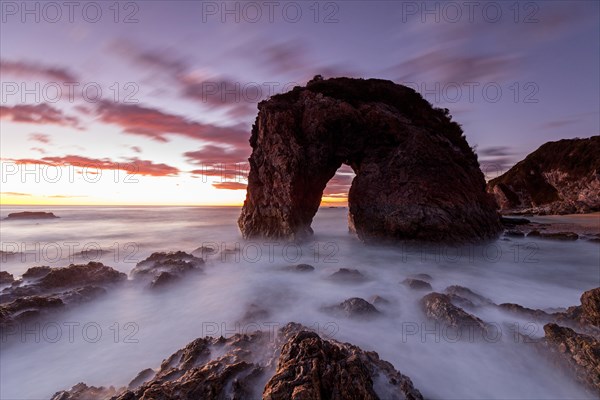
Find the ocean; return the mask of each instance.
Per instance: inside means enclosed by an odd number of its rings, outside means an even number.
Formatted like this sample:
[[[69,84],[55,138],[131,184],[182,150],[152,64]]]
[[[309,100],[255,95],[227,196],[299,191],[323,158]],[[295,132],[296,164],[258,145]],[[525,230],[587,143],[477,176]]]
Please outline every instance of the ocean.
[[[1,250],[20,253],[9,257],[3,254],[1,269],[18,276],[34,265],[64,266],[96,260],[127,274],[140,261],[157,251],[192,251],[204,245],[220,251],[207,257],[203,274],[193,275],[160,292],[132,282],[114,288],[102,297],[29,325],[17,334],[3,333],[0,362],[0,398],[5,399],[43,399],[83,381],[89,385],[127,385],[142,369],[159,367],[161,361],[194,339],[203,336],[229,336],[259,329],[269,330],[293,321],[313,328],[322,335],[374,351],[410,378],[427,399],[583,399],[592,396],[537,352],[533,346],[515,338],[512,329],[534,338],[544,336],[542,325],[492,307],[477,308],[473,314],[497,327],[496,333],[482,341],[456,337],[424,317],[418,301],[425,294],[399,283],[412,274],[430,274],[433,290],[441,292],[450,285],[465,286],[497,303],[516,303],[529,308],[553,311],[579,304],[582,292],[600,286],[600,245],[584,240],[567,242],[530,238],[503,238],[477,246],[365,246],[347,231],[347,208],[321,208],[313,221],[314,238],[300,245],[279,241],[243,241],[236,224],[240,207],[185,207],[1,206],[0,219],[17,210],[50,211],[61,218],[51,220],[1,221]],[[322,309],[356,296],[368,300],[377,294],[390,302],[376,306],[383,315],[367,321],[332,316]],[[340,268],[358,269],[365,277],[363,282],[343,283],[327,278]],[[317,270],[307,273],[289,273],[281,267],[301,263],[313,265]],[[242,318],[253,305],[269,312],[249,321]],[[600,214],[578,217],[599,226]]]

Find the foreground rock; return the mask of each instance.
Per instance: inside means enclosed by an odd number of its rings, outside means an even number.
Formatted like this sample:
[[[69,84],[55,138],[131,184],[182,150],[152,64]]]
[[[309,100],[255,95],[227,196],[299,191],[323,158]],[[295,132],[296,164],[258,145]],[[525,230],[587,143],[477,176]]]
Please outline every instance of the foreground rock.
[[[507,213],[558,214],[587,213],[600,210],[600,156],[600,136],[594,136],[587,139],[568,139],[546,143],[525,158],[500,177],[493,179],[488,183],[488,191],[494,194],[502,212]]]
[[[544,338],[544,345],[561,363],[571,371],[577,380],[595,391],[597,395],[600,395],[600,341],[594,337],[578,333],[571,329],[551,323],[544,326],[545,337]]]
[[[4,219],[9,220],[38,219],[51,219],[60,218],[49,212],[34,212],[27,211],[23,212],[11,213]]]
[[[356,269],[340,268],[339,270],[328,276],[328,279],[340,283],[358,283],[366,281],[367,279],[361,272]]]
[[[433,108],[420,94],[409,88],[386,80],[337,78],[324,80],[318,75],[304,87],[296,87],[290,92],[274,96],[261,103],[250,141],[252,150],[247,196],[238,223],[244,238],[262,237],[294,239],[304,239],[312,234],[311,222],[319,207],[326,184],[343,164],[349,165],[356,174],[348,195],[350,228],[365,242],[379,242],[383,240],[410,240],[440,242],[472,241],[495,238],[501,229],[494,199],[486,193],[484,178],[475,155],[467,142],[459,125],[451,120],[447,110]]]
[[[157,252],[153,253],[147,258],[136,265],[131,272],[131,275],[134,280],[144,280],[150,283],[151,287],[156,288],[165,286],[180,279],[186,274],[190,272],[202,272],[202,267],[205,263],[203,259],[181,251],[175,252]]]
[[[278,330],[276,338],[267,332],[256,332],[249,335],[237,334],[228,339],[207,337],[195,340],[163,361],[157,372],[145,370],[146,374],[135,383],[139,387],[131,389],[121,388],[115,396],[110,388],[93,388],[99,395],[84,397],[91,400],[111,398],[121,400],[162,399],[243,399],[250,398],[306,400],[331,399],[397,399],[418,400],[422,399],[420,392],[414,388],[410,379],[393,368],[391,364],[379,358],[376,352],[367,352],[350,344],[322,338],[316,333],[298,324],[291,323]],[[68,391],[56,393],[51,400],[81,399],[76,395],[89,387],[80,383]]]
[[[105,293],[108,287],[126,280],[126,275],[100,263],[91,262],[83,265],[73,264],[63,268],[37,267],[32,267],[25,272],[22,278],[0,292],[0,328],[5,327],[9,324],[41,316],[53,310],[89,301]]]
[[[431,284],[425,281],[419,279],[411,278],[406,278],[408,279],[404,279],[401,283],[411,289],[416,290],[432,290],[432,288]]]
[[[0,271],[0,284],[10,284],[14,282],[14,278],[12,274],[11,274],[6,271]]]

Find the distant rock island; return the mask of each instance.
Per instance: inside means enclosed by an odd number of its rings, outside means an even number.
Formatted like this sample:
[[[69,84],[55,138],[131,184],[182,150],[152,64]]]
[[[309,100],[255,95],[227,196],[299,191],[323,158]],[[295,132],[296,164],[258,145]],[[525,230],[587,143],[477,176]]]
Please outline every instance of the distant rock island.
[[[488,182],[488,191],[494,194],[502,213],[511,214],[540,214],[538,215],[585,213],[600,211],[600,135],[585,139],[566,139],[544,144],[501,176]]]
[[[496,237],[501,228],[494,200],[486,191],[486,184],[476,156],[466,140],[460,125],[452,121],[448,110],[435,108],[413,89],[386,80],[339,78],[325,79],[317,76],[303,86],[261,102],[250,140],[252,149],[247,196],[238,223],[244,238],[261,237],[301,240],[313,234],[311,223],[318,209],[327,183],[343,164],[350,166],[356,174],[348,194],[349,228],[364,242],[375,242],[397,240],[411,240],[429,242],[451,242],[484,240]]]
[[[10,213],[4,220],[31,219],[49,219],[60,218],[51,212],[39,212],[23,211],[25,212]]]

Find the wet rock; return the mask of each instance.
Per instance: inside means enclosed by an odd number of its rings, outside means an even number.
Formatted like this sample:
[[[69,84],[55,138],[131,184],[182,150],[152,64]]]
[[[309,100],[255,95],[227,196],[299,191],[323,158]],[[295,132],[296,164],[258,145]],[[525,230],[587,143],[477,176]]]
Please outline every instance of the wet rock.
[[[45,276],[51,271],[51,267],[47,266],[36,266],[28,269],[22,276],[25,279],[34,279],[41,278]]]
[[[51,219],[60,218],[49,212],[37,212],[23,211],[25,212],[10,213],[4,220],[13,220],[34,219]]]
[[[14,282],[14,278],[12,274],[11,274],[6,271],[0,271],[0,284],[10,284]]]
[[[453,285],[446,288],[444,292],[450,297],[453,302],[457,302],[474,307],[478,307],[488,305],[495,305],[491,300],[475,292],[468,288],[461,286],[457,285]]]
[[[293,265],[283,268],[287,271],[294,272],[310,272],[315,270],[315,269],[312,265],[306,264],[299,264],[295,265]]]
[[[268,399],[375,399],[382,398],[391,399],[422,400],[421,394],[413,385],[410,379],[398,371],[389,363],[380,359],[376,352],[366,352],[348,343],[341,343],[331,339],[323,339],[317,334],[299,324],[290,323],[278,330],[275,337],[269,332],[256,332],[247,335],[237,334],[229,338],[201,338],[195,340],[163,361],[153,377],[152,370],[142,371],[139,386],[121,390],[115,395],[114,400],[176,399],[180,400],[261,398]],[[77,386],[69,391],[57,393],[51,400],[66,400],[85,398],[87,386]],[[55,397],[59,395],[75,397]]]
[[[453,305],[449,296],[441,293],[434,292],[424,296],[421,300],[421,305],[425,314],[429,318],[442,323],[447,326],[460,329],[465,328],[473,328],[480,332],[487,331],[487,324],[478,318],[466,312],[461,308]]]
[[[400,282],[404,285],[412,289],[417,290],[432,290],[432,286],[429,283],[422,280],[416,279],[408,278]]]
[[[361,318],[378,316],[380,313],[375,306],[361,298],[350,298],[337,305],[325,307],[323,309],[324,311],[337,316],[349,318]]]
[[[385,80],[369,79],[332,78],[311,80],[306,85],[259,103],[259,113],[252,130],[249,181],[247,195],[238,223],[244,238],[262,237],[301,240],[312,235],[311,222],[319,207],[326,184],[344,163],[357,172],[348,195],[350,228],[364,242],[408,240],[435,242],[459,242],[495,238],[501,229],[495,202],[485,191],[485,181],[476,156],[467,142],[459,125],[451,120],[448,110],[435,109],[415,90]]]
[[[246,310],[243,316],[241,321],[244,323],[259,323],[266,320],[270,316],[270,312],[265,308],[256,304],[251,303]]]
[[[510,228],[511,228],[518,225],[525,225],[530,224],[531,221],[525,218],[518,218],[502,216],[501,218],[501,222],[505,227]]]
[[[546,348],[560,361],[569,368],[577,380],[592,389],[598,394],[600,394],[600,342],[594,337],[578,333],[571,329],[551,323],[544,326],[545,337],[544,338]]]
[[[593,325],[600,328],[600,287],[584,292],[581,297],[581,305],[582,311],[581,315],[584,320]]]
[[[62,300],[67,304],[73,304],[86,302],[94,299],[107,293],[106,289],[102,287],[92,286],[84,286],[84,287],[71,290],[66,292],[61,295]]]
[[[131,275],[134,280],[150,281],[150,287],[162,287],[178,279],[191,272],[202,272],[202,268],[205,263],[203,259],[181,251],[175,252],[157,252],[153,253],[147,258],[136,265],[131,271]]]
[[[200,258],[204,259],[210,256],[217,254],[218,250],[218,249],[213,247],[207,246],[200,246],[191,252],[192,255]]]
[[[356,269],[341,268],[329,276],[328,279],[338,282],[345,283],[358,283],[366,281],[366,277],[362,273]]]
[[[27,297],[19,298],[7,304],[0,305],[0,328],[12,322],[24,320],[39,316],[51,310],[63,307],[65,304],[60,298],[52,296],[31,296]]]

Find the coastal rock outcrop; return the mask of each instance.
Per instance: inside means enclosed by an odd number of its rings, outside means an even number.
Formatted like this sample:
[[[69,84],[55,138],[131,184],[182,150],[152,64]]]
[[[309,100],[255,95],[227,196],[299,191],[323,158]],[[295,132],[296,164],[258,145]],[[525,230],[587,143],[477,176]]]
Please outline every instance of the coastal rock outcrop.
[[[289,323],[275,332],[255,332],[247,335],[237,334],[227,339],[207,337],[195,340],[163,361],[156,373],[151,370],[136,382],[135,388],[121,389],[115,394],[113,388],[98,388],[79,383],[70,390],[56,393],[51,400],[67,400],[80,398],[72,394],[100,394],[89,399],[139,400],[144,399],[202,399],[215,398],[242,399],[249,398],[306,400],[329,399],[339,400],[347,398],[376,399],[421,400],[422,396],[409,378],[398,371],[389,363],[380,359],[376,352],[368,352],[350,344],[323,338],[313,331],[299,324]]]
[[[55,215],[51,212],[43,212],[23,211],[25,212],[9,213],[5,220],[14,220],[35,219],[54,219],[59,217]]]
[[[585,139],[567,139],[546,143],[533,152],[502,175],[488,182],[488,191],[494,194],[502,213],[545,214],[558,214],[587,213],[600,210],[600,140],[600,135]]]
[[[451,120],[447,110],[435,109],[414,90],[385,80],[338,78],[324,80],[318,75],[304,87],[296,87],[290,92],[274,96],[259,104],[259,113],[252,131],[249,181],[246,200],[238,223],[244,238],[261,237],[301,240],[312,234],[311,222],[318,209],[326,184],[343,164],[350,166],[356,174],[348,194],[350,229],[366,242],[385,240],[443,241],[447,242],[474,241],[495,237],[501,229],[493,197],[486,193],[484,179],[476,156],[468,144],[459,125]]]
[[[149,281],[152,288],[157,288],[165,286],[180,279],[184,275],[190,272],[202,272],[201,268],[205,263],[202,258],[180,251],[174,252],[157,252],[153,253],[147,258],[136,265],[131,271],[131,275],[134,280],[144,280]]]

